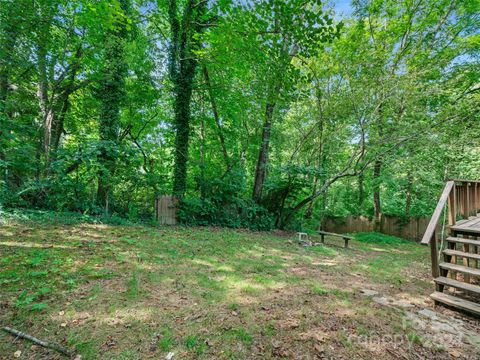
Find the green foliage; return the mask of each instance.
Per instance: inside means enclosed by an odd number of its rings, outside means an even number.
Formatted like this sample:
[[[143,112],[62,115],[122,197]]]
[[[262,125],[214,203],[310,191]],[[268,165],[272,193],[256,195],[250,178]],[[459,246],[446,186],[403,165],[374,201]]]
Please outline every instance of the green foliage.
[[[0,9],[0,207],[75,212],[89,218],[93,215],[105,216],[91,221],[112,222],[151,220],[154,214],[154,200],[158,195],[173,193],[183,198],[179,215],[184,224],[241,227],[262,230],[273,228],[318,228],[325,216],[374,215],[373,195],[380,197],[380,213],[402,217],[430,215],[446,178],[479,178],[479,36],[478,1],[353,1],[351,15],[337,15],[334,8],[318,0],[203,1],[199,0],[173,0],[143,3],[124,0],[27,1],[3,0]],[[258,172],[262,174],[261,189],[251,199]],[[371,169],[376,161],[382,164],[377,175]]]
[[[392,236],[374,232],[367,232],[363,233],[355,233],[355,239],[361,242],[372,244],[393,244],[391,245],[400,244],[404,244],[409,242],[407,240]]]
[[[267,210],[253,201],[242,197],[244,183],[241,174],[235,172],[223,179],[215,179],[198,184],[203,188],[204,198],[184,198],[179,207],[178,215],[179,219],[183,224],[190,225],[205,225],[222,226],[234,228],[248,228],[252,230],[270,230],[273,226],[273,217]]]

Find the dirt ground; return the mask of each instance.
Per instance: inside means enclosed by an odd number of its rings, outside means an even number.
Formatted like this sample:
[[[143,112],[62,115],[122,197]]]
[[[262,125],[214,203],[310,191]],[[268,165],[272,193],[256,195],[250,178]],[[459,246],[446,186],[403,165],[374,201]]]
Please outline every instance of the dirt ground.
[[[347,249],[340,248],[342,241],[327,237],[327,246],[302,247],[297,244],[293,233],[255,233],[247,231],[209,228],[159,228],[143,226],[129,226],[9,219],[0,228],[0,325],[12,327],[42,339],[56,342],[72,351],[72,358],[79,359],[449,359],[480,359],[480,324],[477,318],[433,304],[429,297],[434,288],[430,275],[428,247],[377,234],[359,234]],[[61,359],[62,355],[2,332],[0,336],[0,359]]]

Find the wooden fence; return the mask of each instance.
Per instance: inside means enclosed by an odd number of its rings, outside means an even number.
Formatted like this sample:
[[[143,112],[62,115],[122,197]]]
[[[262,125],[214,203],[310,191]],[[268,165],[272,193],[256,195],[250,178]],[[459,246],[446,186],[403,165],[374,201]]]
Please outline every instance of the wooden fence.
[[[374,231],[415,241],[420,242],[427,227],[430,219],[429,217],[421,217],[403,218],[392,216],[385,216],[385,214],[377,225],[374,220],[373,220],[363,216],[350,216],[338,218],[325,218],[323,225],[323,230],[338,233],[361,232],[369,232]],[[438,224],[437,229],[439,235],[442,230],[442,224]]]
[[[158,197],[155,202],[155,210],[156,218],[160,225],[177,225],[177,215],[176,217],[178,200],[174,196],[164,195],[165,196]]]

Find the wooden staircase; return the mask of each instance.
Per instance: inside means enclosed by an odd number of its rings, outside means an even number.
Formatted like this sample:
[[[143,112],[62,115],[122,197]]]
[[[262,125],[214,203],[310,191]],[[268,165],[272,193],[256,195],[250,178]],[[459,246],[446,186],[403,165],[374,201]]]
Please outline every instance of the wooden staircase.
[[[452,180],[447,182],[439,201],[422,240],[422,244],[429,244],[431,251],[432,273],[436,287],[436,291],[430,295],[436,304],[441,304],[480,316],[480,256],[479,252],[480,244],[480,188],[480,181]],[[437,228],[442,225],[440,220],[446,205],[448,209],[448,224],[445,231],[450,235],[443,241],[439,241]]]

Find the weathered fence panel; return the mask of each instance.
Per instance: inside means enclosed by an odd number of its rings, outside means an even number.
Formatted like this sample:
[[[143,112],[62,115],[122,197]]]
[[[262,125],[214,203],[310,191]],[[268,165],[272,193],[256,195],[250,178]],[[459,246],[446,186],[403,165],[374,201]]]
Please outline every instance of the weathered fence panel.
[[[430,219],[429,217],[418,217],[404,218],[392,216],[382,216],[380,222],[377,223],[372,219],[362,216],[352,216],[329,218],[325,218],[322,229],[326,231],[338,233],[361,232],[366,232],[377,231],[385,234],[419,242],[422,238]],[[442,226],[440,223],[437,227],[438,234],[442,231]]]
[[[177,209],[178,201],[176,197],[168,195],[163,195],[165,196],[158,197],[155,202],[155,208],[156,218],[160,225],[177,225]]]

